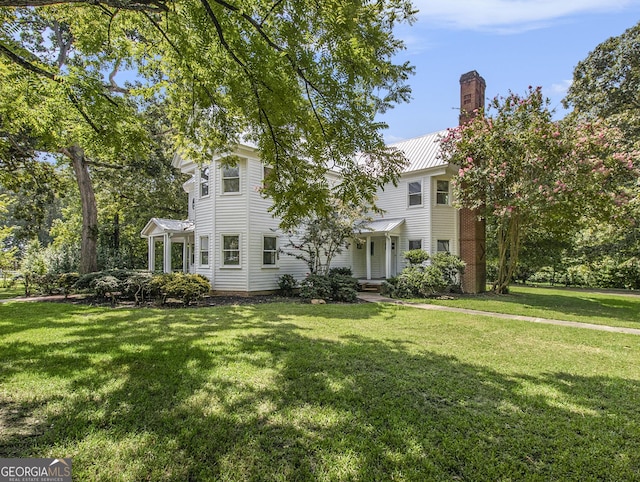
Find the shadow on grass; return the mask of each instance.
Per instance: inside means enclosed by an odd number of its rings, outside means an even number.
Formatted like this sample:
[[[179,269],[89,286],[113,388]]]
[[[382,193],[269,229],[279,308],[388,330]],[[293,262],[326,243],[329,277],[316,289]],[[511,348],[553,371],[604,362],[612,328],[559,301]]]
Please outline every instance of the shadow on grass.
[[[572,376],[564,373],[547,373],[540,376],[506,375],[427,351],[411,352],[411,340],[384,341],[353,334],[322,340],[293,320],[293,316],[307,316],[311,311],[287,305],[276,307],[248,307],[205,310],[108,312],[96,323],[72,322],[68,341],[57,339],[45,344],[16,340],[0,352],[3,381],[15,376],[34,377],[41,392],[30,395],[0,392],[0,414],[12,413],[1,420],[0,454],[5,457],[72,456],[77,480],[299,480],[332,479],[387,480],[393,478],[420,480],[447,479],[483,480],[516,479],[631,480],[638,477],[640,466],[639,382],[617,378]],[[391,316],[388,306],[364,305],[351,312],[352,307],[340,308],[344,319],[356,317],[386,323],[380,316]],[[333,309],[323,308],[312,313],[329,318]]]
[[[604,321],[608,319],[617,320],[640,324],[640,298],[636,299],[631,297],[627,298],[620,296],[574,291],[568,291],[566,295],[558,292],[557,289],[537,288],[519,292],[516,288],[512,293],[505,295],[485,294],[474,299],[479,300],[486,300],[488,311],[494,310],[489,305],[493,302],[501,302],[544,310],[550,312],[557,312],[560,319],[564,319],[563,314],[573,315],[578,317],[599,318]],[[550,317],[554,316],[550,313]]]

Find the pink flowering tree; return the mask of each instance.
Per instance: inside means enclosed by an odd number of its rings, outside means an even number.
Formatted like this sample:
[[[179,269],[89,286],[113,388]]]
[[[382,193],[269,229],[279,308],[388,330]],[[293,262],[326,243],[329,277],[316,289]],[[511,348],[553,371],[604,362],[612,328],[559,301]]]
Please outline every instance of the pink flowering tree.
[[[567,235],[584,219],[615,215],[617,207],[629,201],[629,185],[639,175],[633,163],[633,153],[624,152],[621,134],[601,122],[577,124],[554,121],[540,88],[529,88],[526,97],[511,93],[506,97],[494,98],[488,109],[496,111],[493,116],[478,116],[467,124],[450,130],[442,141],[443,157],[460,168],[453,182],[458,206],[475,209],[495,228],[498,257],[498,274],[492,289],[499,293],[505,293],[516,269],[523,240],[529,231],[546,227],[556,232],[559,226],[567,230]]]

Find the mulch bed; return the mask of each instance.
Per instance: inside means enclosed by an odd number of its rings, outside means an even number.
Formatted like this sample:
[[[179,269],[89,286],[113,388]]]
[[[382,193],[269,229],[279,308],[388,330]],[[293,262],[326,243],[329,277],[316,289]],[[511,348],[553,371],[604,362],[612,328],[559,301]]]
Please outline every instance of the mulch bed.
[[[287,297],[276,295],[238,296],[231,296],[217,295],[215,296],[206,296],[196,302],[192,303],[189,307],[206,307],[219,306],[252,305],[282,302],[291,303],[307,303],[309,302],[297,297]],[[113,305],[109,300],[92,295],[82,294],[71,294],[66,298],[62,295],[33,296],[28,298],[22,297],[3,301],[46,302],[66,303],[93,306],[101,306],[108,307]],[[136,305],[134,301],[124,300],[118,300],[114,308],[128,308],[143,307],[166,308],[184,308],[183,304],[180,300],[169,299],[164,305],[151,301]],[[364,301],[358,299],[353,303],[359,303]]]

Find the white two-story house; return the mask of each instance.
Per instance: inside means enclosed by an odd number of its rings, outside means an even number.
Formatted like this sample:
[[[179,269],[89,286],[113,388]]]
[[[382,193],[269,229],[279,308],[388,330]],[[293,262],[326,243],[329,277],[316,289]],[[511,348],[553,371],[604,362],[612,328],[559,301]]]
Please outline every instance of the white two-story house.
[[[174,157],[174,166],[192,176],[183,186],[189,197],[189,212],[186,220],[151,219],[140,234],[148,239],[149,257],[149,270],[169,272],[176,270],[204,275],[211,281],[212,291],[220,293],[261,293],[277,290],[279,276],[289,273],[301,281],[309,271],[307,265],[294,257],[280,254],[279,250],[289,239],[278,230],[279,221],[268,212],[271,201],[260,193],[266,169],[257,147],[242,143],[230,154],[238,161],[232,168],[225,164],[225,156],[214,157],[208,165],[197,164],[179,156]],[[396,186],[388,185],[378,193],[378,206],[384,210],[384,216],[374,219],[349,247],[332,261],[332,267],[343,266],[351,268],[354,276],[364,282],[384,279],[398,274],[405,266],[403,252],[413,249],[423,249],[432,254],[442,251],[460,255],[460,232],[459,211],[452,206],[451,178],[457,170],[439,157],[439,140],[444,131],[396,143],[392,146],[404,151],[408,164]],[[181,250],[182,265],[172,267],[171,260],[175,250]]]

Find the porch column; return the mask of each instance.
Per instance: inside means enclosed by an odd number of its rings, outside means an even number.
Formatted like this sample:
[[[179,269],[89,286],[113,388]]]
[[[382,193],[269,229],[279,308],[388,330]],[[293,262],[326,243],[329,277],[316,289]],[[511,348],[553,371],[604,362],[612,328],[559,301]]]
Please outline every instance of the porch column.
[[[366,279],[371,281],[371,237],[367,235],[366,240],[366,251],[365,255],[366,259]]]
[[[164,234],[163,239],[164,243],[164,273],[171,273],[172,269],[171,262],[171,239],[168,234]]]
[[[148,239],[148,269],[150,272],[154,272],[155,268],[155,240],[154,236],[150,235],[147,239]]]
[[[391,269],[391,258],[392,244],[391,237],[389,233],[385,233],[385,279],[388,279],[390,277]]]
[[[183,273],[188,273],[188,244],[186,238],[183,242],[183,265],[182,270],[183,268]]]

